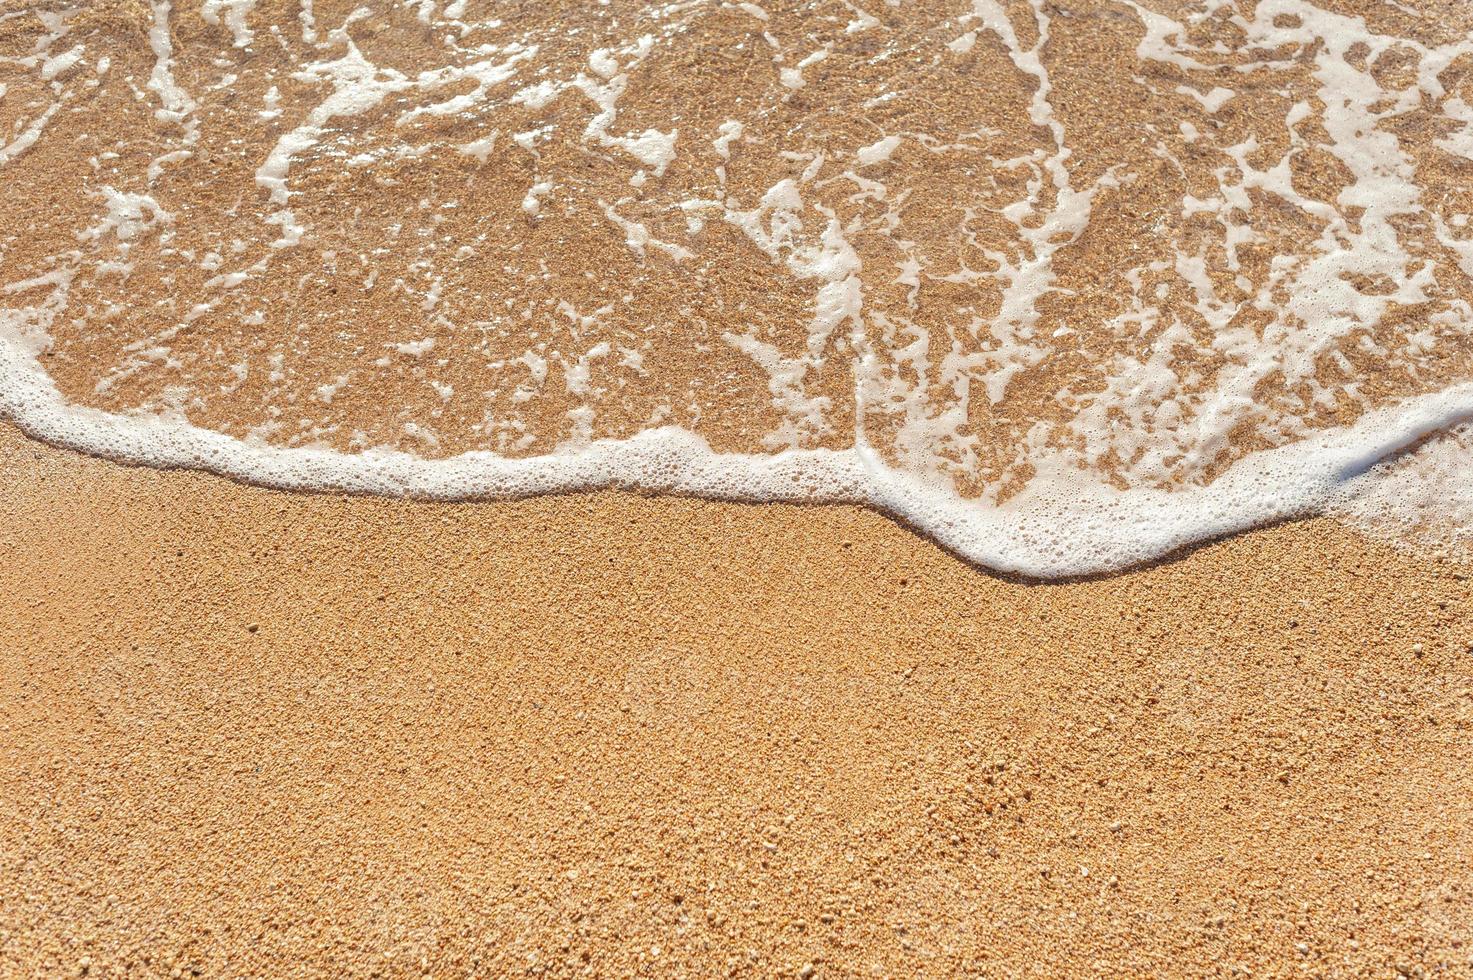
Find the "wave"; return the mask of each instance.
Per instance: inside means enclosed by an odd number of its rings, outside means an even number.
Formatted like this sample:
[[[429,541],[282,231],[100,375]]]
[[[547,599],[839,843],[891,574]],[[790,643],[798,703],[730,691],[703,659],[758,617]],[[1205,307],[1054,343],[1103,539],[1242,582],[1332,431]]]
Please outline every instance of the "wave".
[[[152,2],[41,5],[0,17],[0,351],[0,410],[36,438],[130,463],[204,469],[262,485],[450,499],[492,498],[615,486],[734,499],[862,503],[894,515],[976,563],[1041,578],[1115,571],[1236,530],[1328,510],[1422,545],[1465,537],[1466,424],[1473,415],[1473,11],[1433,20],[1404,5],[1082,3],[1068,9],[984,0],[865,9],[860,4],[545,5],[509,21],[490,3],[426,0],[402,8]]]

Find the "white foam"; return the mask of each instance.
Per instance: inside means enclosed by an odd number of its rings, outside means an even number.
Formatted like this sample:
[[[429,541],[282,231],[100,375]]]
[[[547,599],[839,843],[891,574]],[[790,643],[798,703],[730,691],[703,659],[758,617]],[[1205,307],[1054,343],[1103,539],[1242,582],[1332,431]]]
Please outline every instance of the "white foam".
[[[712,145],[722,160],[729,160],[731,155],[731,144],[742,137],[744,130],[743,124],[736,120],[727,120],[718,127],[719,137],[712,141]]]
[[[675,145],[679,130],[673,130],[668,133],[653,129],[649,129],[635,137],[626,137],[616,138],[611,141],[645,164],[654,168],[655,176],[662,176],[668,166],[675,159]]]
[[[1330,502],[1330,512],[1358,527],[1365,533],[1400,546],[1410,546],[1420,550],[1454,554],[1465,560],[1473,559],[1473,425],[1465,424],[1439,434],[1409,452],[1388,458],[1338,489]]]
[[[32,436],[82,452],[157,467],[202,468],[252,483],[286,489],[338,490],[434,499],[489,499],[620,486],[752,501],[828,501],[871,505],[913,524],[965,558],[997,570],[1050,578],[1102,572],[1134,565],[1203,539],[1322,508],[1348,478],[1427,434],[1473,419],[1473,383],[1368,415],[1352,427],[1249,456],[1209,486],[1180,491],[1125,490],[1055,474],[1001,507],[969,502],[885,465],[863,446],[848,450],[796,450],[767,455],[714,453],[701,438],[679,428],[655,428],[624,440],[597,440],[551,455],[514,458],[478,451],[436,461],[387,450],[348,455],[323,449],[283,447],[236,439],[173,417],[125,416],[68,404],[18,337],[13,319],[0,331],[0,408]],[[586,361],[569,370],[586,372]]]
[[[541,199],[555,187],[551,181],[538,181],[529,188],[522,202],[522,208],[530,216],[536,217],[541,211]]]
[[[206,23],[217,26],[224,24],[232,34],[234,46],[238,48],[246,48],[251,44],[254,34],[248,22],[248,18],[257,0],[204,0],[200,12],[202,18]]]
[[[457,146],[457,148],[461,153],[475,158],[482,163],[486,162],[495,148],[496,141],[499,135],[499,131],[494,131],[486,136]]]
[[[856,152],[856,160],[859,166],[865,167],[889,160],[902,141],[900,137],[892,135],[860,148]]]
[[[196,108],[196,103],[175,80],[172,67],[173,51],[169,22],[171,7],[169,0],[152,0],[153,22],[149,30],[150,44],[156,59],[148,84],[159,96],[162,106],[157,115],[163,121],[184,123]]]
[[[58,55],[48,57],[44,60],[40,75],[43,80],[52,81],[69,70],[82,60],[84,53],[84,46],[79,44],[68,50]]]
[[[417,340],[406,342],[394,343],[390,345],[396,351],[407,356],[418,358],[433,349],[436,341],[434,337],[428,337]]]
[[[913,157],[942,151],[942,140],[911,128],[847,151],[775,147],[787,173],[768,187],[727,183],[726,165],[740,165],[763,126],[728,118],[712,134],[688,116],[637,132],[617,127],[620,103],[645,58],[671,35],[647,35],[579,57],[565,77],[514,85],[538,53],[534,46],[478,47],[464,63],[409,74],[371,63],[348,36],[358,10],[318,45],[312,3],[300,2],[302,38],[316,47],[292,81],[317,89],[254,172],[283,249],[313,233],[293,213],[292,167],[336,158],[351,168],[393,157],[395,147],[322,146],[352,132],[344,121],[380,110],[392,130],[415,134],[469,118],[449,147],[486,164],[499,137],[478,113],[498,99],[523,114],[505,131],[537,161],[520,206],[547,227],[576,212],[577,176],[555,170],[547,146],[581,134],[563,121],[585,110],[582,150],[631,169],[638,195],[594,202],[631,254],[685,272],[700,256],[645,195],[676,159],[681,122],[691,160],[715,153],[720,191],[698,188],[663,212],[683,213],[691,236],[717,221],[737,230],[807,305],[791,336],[737,320],[716,340],[749,362],[779,422],[758,434],[769,453],[717,453],[695,432],[663,424],[668,405],[635,437],[598,439],[602,396],[646,367],[640,340],[597,340],[607,311],[555,307],[574,325],[572,349],[529,334],[526,350],[493,366],[517,365],[510,404],[527,403],[551,387],[567,394],[565,435],[554,451],[528,457],[478,451],[432,460],[399,450],[344,452],[264,442],[300,420],[271,417],[241,440],[189,423],[186,388],[171,386],[124,414],[67,403],[41,361],[78,273],[127,273],[145,243],[171,244],[185,219],[153,181],[198,142],[199,103],[175,80],[170,3],[151,0],[153,69],[146,84],[171,142],[148,166],[148,191],[97,181],[95,215],[78,231],[77,246],[106,256],[60,255],[47,273],[0,286],[0,411],[36,437],[101,456],[156,466],[201,468],[262,485],[451,499],[496,498],[614,486],[745,500],[850,502],[876,507],[918,527],[967,558],[997,569],[1050,578],[1115,570],[1260,523],[1324,511],[1412,540],[1459,543],[1473,538],[1473,380],[1383,404],[1317,373],[1326,360],[1353,376],[1352,345],[1384,355],[1383,314],[1437,297],[1432,263],[1407,254],[1398,229],[1417,221],[1446,251],[1446,267],[1473,276],[1469,216],[1430,209],[1410,154],[1391,127],[1378,125],[1436,101],[1445,122],[1432,142],[1443,153],[1473,157],[1473,107],[1442,89],[1441,75],[1472,43],[1427,48],[1300,0],[1261,0],[1250,16],[1228,12],[1250,59],[1234,71],[1273,70],[1282,51],[1297,50],[1315,97],[1289,108],[1275,159],[1254,136],[1214,149],[1224,161],[1180,200],[1180,216],[1221,236],[1121,270],[1128,287],[1121,312],[1103,323],[1040,327],[1041,311],[1061,290],[1053,258],[1083,235],[1099,202],[1129,186],[1113,168],[1076,187],[1069,136],[1052,106],[1049,4],[975,0],[947,48],[956,55],[1001,49],[1026,82],[1024,107],[1038,142],[1017,159],[990,162],[1027,178],[989,211],[1005,242],[972,242],[987,260],[949,274],[947,282],[996,290],[996,309],[960,315],[947,327],[978,342],[970,349],[916,326],[869,295],[895,283],[915,293],[937,278],[902,233],[888,236],[897,258],[876,261],[856,236],[869,230],[824,204],[823,187],[838,184],[897,223],[911,188],[886,185]],[[1035,420],[1016,448],[1030,476],[1006,498],[992,485],[963,497],[943,465],[974,452],[977,408],[1007,412],[1016,379],[1086,331],[1152,339],[1108,355],[1102,385],[1055,395],[1063,421]],[[1127,0],[1145,29],[1135,53],[1190,81],[1163,90],[1196,119],[1162,127],[1197,141],[1239,93],[1219,64],[1227,48],[1194,46],[1188,26]],[[136,374],[176,365],[172,337],[213,310],[215,294],[267,273],[267,260],[232,271],[225,244],[188,255],[212,276],[181,318],[132,343],[96,386],[106,392]],[[24,66],[55,88],[51,107],[20,122],[0,154],[4,166],[43,138],[86,54],[81,46],[33,54]],[[1302,249],[1274,257],[1266,283],[1249,281],[1240,252],[1269,243],[1247,220],[1268,199],[1315,219]],[[402,362],[446,404],[457,389],[429,372],[460,346],[425,337],[374,349],[380,369]],[[1396,340],[1415,351],[1473,332],[1473,311],[1460,299],[1399,330]],[[1291,165],[1312,143],[1340,161],[1348,178],[1332,202],[1299,192]],[[428,322],[454,336],[448,271],[424,264],[412,292]],[[200,13],[249,46],[254,0],[207,0]],[[420,420],[394,414],[391,423],[419,448],[440,446],[449,414],[436,409]],[[853,381],[852,433],[818,382],[841,356]],[[791,67],[779,59],[778,97],[789,100],[832,49],[821,45]],[[487,417],[480,430],[508,452],[534,444],[523,419]],[[1413,52],[1411,81],[1384,82],[1368,67],[1392,49]],[[330,406],[355,380],[350,370],[307,384],[302,398]],[[1310,409],[1337,407],[1339,398],[1363,411],[1350,426],[1316,429]],[[1247,429],[1278,447],[1231,458],[1236,433]],[[511,132],[564,92],[577,93],[536,128]],[[266,355],[268,385],[281,384],[292,371],[279,350]],[[1297,414],[1262,394],[1276,383],[1301,402]],[[416,5],[426,25],[442,25],[437,2]],[[1168,276],[1184,299],[1168,309],[1161,293]],[[1221,362],[1210,382],[1193,372],[1206,357]],[[262,123],[284,113],[270,87]],[[863,14],[844,30],[874,30],[880,22]],[[250,370],[242,359],[230,368],[238,386]],[[485,254],[463,242],[456,255]]]
[[[658,239],[652,236],[644,224],[624,218],[608,204],[600,202],[606,217],[625,233],[625,241],[629,248],[642,258],[646,255],[647,248],[653,248],[668,255],[677,262],[692,258],[692,253],[681,246]]]
[[[19,157],[37,142],[54,114],[59,110],[61,103],[57,102],[49,106],[39,115],[33,118],[20,133],[8,142],[0,145],[0,166],[7,164]]]

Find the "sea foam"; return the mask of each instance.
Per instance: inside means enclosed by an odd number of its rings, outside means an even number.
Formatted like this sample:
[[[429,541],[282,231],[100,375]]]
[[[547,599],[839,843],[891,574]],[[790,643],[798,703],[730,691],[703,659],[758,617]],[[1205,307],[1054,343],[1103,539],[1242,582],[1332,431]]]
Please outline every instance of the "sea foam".
[[[737,501],[812,501],[868,505],[906,521],[966,559],[997,570],[1044,578],[1079,576],[1128,568],[1200,541],[1268,523],[1312,514],[1332,504],[1373,528],[1411,526],[1438,543],[1468,537],[1467,440],[1454,437],[1431,460],[1397,466],[1382,462],[1427,436],[1473,420],[1473,382],[1369,416],[1354,425],[1287,446],[1250,455],[1208,486],[1184,490],[1118,489],[1077,478],[1040,480],[1004,505],[970,502],[888,466],[866,450],[792,450],[775,454],[716,453],[700,437],[680,428],[655,428],[623,440],[598,440],[584,447],[551,455],[511,458],[481,451],[433,461],[398,451],[348,453],[246,442],[172,418],[127,416],[67,404],[25,348],[8,340],[0,346],[0,406],[29,435],[57,445],[110,459],[156,467],[203,469],[259,485],[291,490],[346,491],[441,500],[496,499],[615,487],[697,495]],[[1459,490],[1454,511],[1436,491],[1456,480]]]
[[[1473,421],[1473,197],[1456,180],[1473,156],[1469,31],[1394,9],[1349,16],[1297,0],[1162,11],[1143,3],[1085,5],[1076,19],[979,0],[945,11],[831,20],[788,4],[649,7],[628,24],[606,10],[582,12],[585,40],[566,46],[566,12],[504,25],[491,5],[420,3],[411,19],[320,3],[274,25],[251,2],[153,3],[133,47],[78,8],[32,15],[30,54],[2,59],[0,164],[11,221],[46,181],[70,182],[77,196],[0,254],[0,411],[35,438],[124,462],[203,469],[270,487],[477,500],[617,486],[737,500],[841,502],[876,507],[990,569],[1048,578],[1116,571],[1234,531],[1328,510],[1401,541],[1437,547],[1468,538],[1468,424]],[[705,69],[735,57],[746,67],[739,85]],[[1068,54],[1087,35],[1109,58]]]

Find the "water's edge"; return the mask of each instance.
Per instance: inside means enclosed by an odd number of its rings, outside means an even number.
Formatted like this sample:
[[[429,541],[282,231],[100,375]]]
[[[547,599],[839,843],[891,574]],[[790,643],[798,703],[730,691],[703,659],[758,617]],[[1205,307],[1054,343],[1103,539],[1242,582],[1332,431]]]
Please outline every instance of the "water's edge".
[[[1431,435],[1473,419],[1473,382],[1370,413],[1351,426],[1245,457],[1211,484],[1172,492],[1143,488],[1121,491],[1078,474],[1079,482],[1039,480],[1001,507],[968,501],[886,465],[862,446],[847,450],[793,450],[770,455],[716,453],[697,435],[675,426],[646,430],[629,439],[600,439],[575,452],[516,458],[479,450],[444,459],[425,459],[398,451],[349,454],[321,448],[285,447],[241,440],[173,418],[123,415],[68,404],[19,338],[0,336],[0,410],[28,436],[56,446],[131,465],[207,471],[252,485],[295,491],[346,492],[442,501],[507,499],[611,488],[737,501],[853,504],[871,507],[916,529],[965,560],[999,572],[1039,579],[1073,578],[1119,572],[1196,544],[1279,521],[1313,515],[1373,466]]]

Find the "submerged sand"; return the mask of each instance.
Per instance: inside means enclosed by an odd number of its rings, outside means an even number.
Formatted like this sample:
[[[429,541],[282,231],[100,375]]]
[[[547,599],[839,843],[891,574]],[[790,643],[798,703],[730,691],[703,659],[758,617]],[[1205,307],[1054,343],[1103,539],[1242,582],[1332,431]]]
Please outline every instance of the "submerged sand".
[[[450,505],[266,491],[195,473],[127,468],[47,448],[4,429],[0,455],[0,972],[9,975],[707,975],[1465,975],[1473,966],[1473,602],[1467,568],[1383,549],[1324,519],[1250,533],[1132,575],[1053,586],[1004,581],[966,565],[886,518],[848,507],[749,506],[604,493],[506,503]]]
[[[1318,504],[1328,483],[1473,410],[1473,5],[1455,0],[1134,4],[1117,0],[695,3],[291,0],[27,2],[0,18],[0,233],[0,411],[34,435],[100,455],[190,465],[309,488],[354,485],[362,459],[264,455],[260,449],[400,450],[420,459],[410,484],[464,497],[489,487],[580,484],[562,471],[576,449],[661,433],[662,459],[629,452],[610,463],[624,484],[765,497],[874,501],[934,530],[983,563],[1051,575],[1116,568],[1168,546],[1134,524],[1165,525],[1154,490],[1176,490],[1167,541],[1185,541]],[[778,450],[858,450],[858,456],[803,458],[798,481],[767,466]],[[1278,472],[1247,456],[1272,447],[1295,461]],[[1414,528],[1445,511],[1387,508]],[[1428,500],[1449,482],[1413,466]],[[1091,530],[1122,512],[1104,541]],[[138,414],[173,424],[140,429]]]

